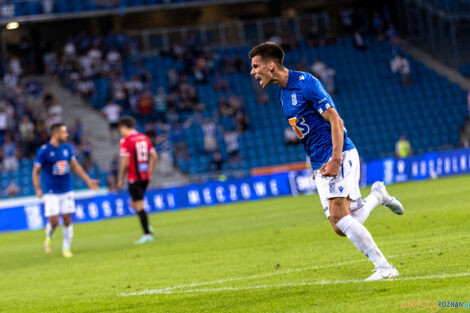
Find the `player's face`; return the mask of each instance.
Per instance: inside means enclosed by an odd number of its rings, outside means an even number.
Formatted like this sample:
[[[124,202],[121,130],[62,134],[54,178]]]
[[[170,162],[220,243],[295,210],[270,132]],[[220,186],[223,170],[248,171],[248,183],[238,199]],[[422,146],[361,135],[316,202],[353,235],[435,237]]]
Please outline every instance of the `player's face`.
[[[261,56],[257,55],[251,59],[252,63],[252,68],[250,73],[254,78],[258,80],[261,87],[265,88],[272,82],[273,78],[273,68],[274,70],[273,62],[271,61],[266,62],[262,60]]]
[[[57,131],[57,137],[61,143],[66,142],[68,138],[68,131],[66,126],[61,126]]]
[[[119,131],[121,135],[121,136],[125,137],[127,134],[127,128],[122,126],[119,126]]]

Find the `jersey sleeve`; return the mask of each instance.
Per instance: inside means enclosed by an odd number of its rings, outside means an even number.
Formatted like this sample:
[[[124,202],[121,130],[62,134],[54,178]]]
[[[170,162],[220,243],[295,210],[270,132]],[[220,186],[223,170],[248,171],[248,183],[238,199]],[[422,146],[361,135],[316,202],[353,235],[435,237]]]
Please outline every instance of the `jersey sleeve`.
[[[45,146],[42,146],[39,150],[36,156],[34,163],[34,165],[41,167],[42,167],[46,158],[46,150]]]
[[[305,81],[304,92],[304,98],[310,102],[315,110],[317,110],[321,114],[328,109],[335,106],[333,101],[327,92],[322,84],[319,80],[315,78],[310,76],[310,78]]]
[[[130,150],[128,146],[128,141],[124,138],[120,140],[120,155],[121,157],[125,157],[130,155]]]

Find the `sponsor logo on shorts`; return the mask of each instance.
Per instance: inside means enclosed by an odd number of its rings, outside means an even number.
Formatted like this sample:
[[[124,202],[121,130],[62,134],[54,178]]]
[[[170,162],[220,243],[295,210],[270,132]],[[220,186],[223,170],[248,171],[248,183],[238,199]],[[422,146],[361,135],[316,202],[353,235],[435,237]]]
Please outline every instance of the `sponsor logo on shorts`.
[[[343,192],[344,188],[343,186],[339,186],[338,188],[341,194]]]

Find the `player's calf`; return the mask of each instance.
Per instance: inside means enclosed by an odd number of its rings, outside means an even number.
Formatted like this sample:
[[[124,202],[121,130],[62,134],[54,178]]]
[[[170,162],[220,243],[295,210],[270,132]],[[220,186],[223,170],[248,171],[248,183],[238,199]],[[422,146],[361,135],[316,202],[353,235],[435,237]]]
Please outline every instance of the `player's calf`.
[[[338,228],[336,224],[344,217],[349,214],[350,214],[350,210],[349,207],[350,201],[346,198],[332,198],[330,199],[329,200],[329,209],[330,213],[329,220],[335,232],[340,236],[341,236],[345,237],[346,235]]]

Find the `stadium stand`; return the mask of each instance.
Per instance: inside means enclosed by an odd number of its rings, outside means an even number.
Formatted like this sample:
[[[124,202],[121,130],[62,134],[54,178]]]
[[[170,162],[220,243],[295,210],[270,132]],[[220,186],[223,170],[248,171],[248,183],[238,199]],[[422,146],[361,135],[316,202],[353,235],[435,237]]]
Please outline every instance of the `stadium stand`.
[[[4,12],[10,12],[8,17],[35,16],[46,14],[62,14],[88,12],[96,12],[114,9],[124,11],[128,9],[148,6],[163,5],[185,4],[186,5],[193,3],[209,3],[215,1],[201,0],[117,0],[41,0],[8,0],[6,1],[2,1],[2,5],[5,7]]]
[[[465,91],[415,60],[411,60],[411,86],[401,86],[399,77],[391,72],[389,66],[393,53],[387,41],[368,40],[368,50],[360,51],[354,48],[352,37],[343,37],[340,44],[317,47],[308,47],[304,44],[298,49],[287,52],[286,63],[293,68],[297,60],[306,60],[309,65],[316,59],[320,59],[336,70],[336,80],[337,91],[334,98],[341,113],[348,122],[346,126],[364,158],[369,159],[393,155],[394,145],[399,136],[405,131],[416,153],[457,146],[459,142],[459,128],[463,125],[466,114]],[[214,68],[208,72],[207,83],[197,83],[195,76],[189,77],[189,82],[195,86],[199,99],[205,106],[205,117],[211,117],[219,111],[218,101],[221,97],[240,96],[251,123],[247,131],[240,134],[239,140],[241,163],[223,163],[223,170],[250,169],[255,167],[301,161],[305,158],[301,145],[285,145],[283,139],[284,130],[287,125],[282,116],[281,108],[275,101],[277,88],[273,87],[268,90],[271,101],[264,105],[259,105],[247,70],[241,72],[223,73],[223,60],[247,55],[250,47],[235,47],[215,51]],[[161,85],[168,91],[172,90],[166,74],[176,68],[181,72],[185,67],[184,61],[174,57],[157,55],[142,58],[142,63],[137,64],[131,58],[123,61],[124,80],[129,81],[142,74],[142,69],[147,69],[151,77],[148,89],[155,92]],[[191,157],[190,161],[181,160],[180,168],[192,175],[207,172],[212,158],[204,152],[204,137],[200,125],[194,124],[185,130],[186,143]],[[94,82],[96,92],[90,101],[96,109],[103,107],[110,93],[108,78],[97,78]],[[230,86],[230,91],[213,89],[216,73],[221,73]],[[217,141],[224,160],[228,160],[222,133],[217,132]],[[220,117],[219,124],[226,130],[233,128],[233,120]],[[145,123],[141,114],[127,106],[127,113],[134,114],[140,121],[142,130]],[[180,111],[180,118],[185,119],[195,110]]]

